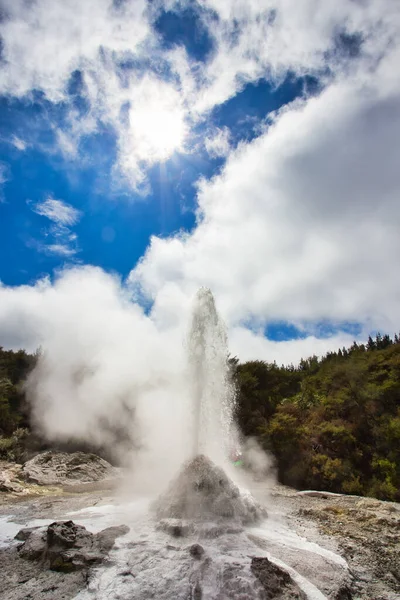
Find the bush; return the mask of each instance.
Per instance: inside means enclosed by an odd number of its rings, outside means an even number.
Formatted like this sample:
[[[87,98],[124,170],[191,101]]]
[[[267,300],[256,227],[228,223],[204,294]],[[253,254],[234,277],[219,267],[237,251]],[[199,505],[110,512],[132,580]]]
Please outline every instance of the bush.
[[[12,435],[8,437],[0,436],[0,459],[11,461],[21,462],[24,460],[25,450],[25,442],[29,434],[28,429],[20,428],[16,429]]]

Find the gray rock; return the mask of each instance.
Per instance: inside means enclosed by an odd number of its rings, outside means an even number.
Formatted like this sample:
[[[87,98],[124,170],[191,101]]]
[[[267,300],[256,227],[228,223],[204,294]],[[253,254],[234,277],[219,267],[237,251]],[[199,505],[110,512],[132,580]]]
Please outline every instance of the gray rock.
[[[87,579],[87,572],[82,570],[67,574],[43,568],[43,563],[39,560],[23,560],[16,547],[0,549],[0,559],[2,579],[2,584],[0,588],[0,600],[65,600],[74,598],[80,591],[86,587]]]
[[[39,529],[39,526],[35,527],[30,527],[22,529],[17,533],[14,539],[21,541],[25,541],[29,538],[32,533],[33,532]]]
[[[26,537],[27,535],[25,543],[20,546],[19,551],[21,558],[28,560],[38,560],[43,558],[46,550],[46,528],[38,528],[33,530],[32,530],[30,534],[27,534],[27,529],[23,530]],[[21,532],[18,532],[17,535],[18,537]]]
[[[102,552],[109,552],[114,545],[115,541],[117,537],[121,537],[129,532],[129,527],[125,525],[119,526],[113,526],[105,529],[95,535],[96,542]]]
[[[61,485],[75,483],[79,484],[99,481],[112,478],[117,476],[118,470],[109,463],[96,455],[80,452],[68,453],[48,451],[37,455],[23,465],[22,474],[26,481],[40,485]]]
[[[124,525],[117,527],[110,527],[96,534],[89,533],[85,527],[76,524],[72,521],[53,522],[49,527],[30,528],[24,529],[17,533],[16,539],[24,539],[25,541],[19,548],[20,557],[30,561],[41,560],[50,570],[68,573],[79,570],[86,569],[93,564],[100,562],[112,548],[116,538],[127,533],[130,529]]]
[[[204,554],[204,548],[199,544],[195,543],[190,546],[189,551],[192,557],[196,558],[197,559],[201,558]]]
[[[265,592],[265,599],[268,600],[278,599],[283,600],[305,600],[308,598],[305,594],[292,579],[288,573],[273,563],[266,557],[254,557],[251,562],[251,569],[256,578],[259,580]]]

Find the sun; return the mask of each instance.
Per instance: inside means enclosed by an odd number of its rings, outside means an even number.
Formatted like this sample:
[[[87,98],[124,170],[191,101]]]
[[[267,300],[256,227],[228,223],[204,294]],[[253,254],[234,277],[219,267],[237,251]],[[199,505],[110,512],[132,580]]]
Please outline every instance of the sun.
[[[150,108],[137,111],[131,124],[134,133],[139,155],[144,159],[152,162],[157,161],[163,161],[169,158],[174,152],[182,147],[185,135],[185,126],[183,115],[178,111],[171,109],[148,107]]]
[[[167,160],[176,150],[182,150],[187,132],[187,127],[185,121],[185,113],[179,93],[169,85],[159,81],[147,80],[136,90],[136,96],[131,105],[129,116],[130,132],[133,138],[137,156],[141,160],[151,163]]]

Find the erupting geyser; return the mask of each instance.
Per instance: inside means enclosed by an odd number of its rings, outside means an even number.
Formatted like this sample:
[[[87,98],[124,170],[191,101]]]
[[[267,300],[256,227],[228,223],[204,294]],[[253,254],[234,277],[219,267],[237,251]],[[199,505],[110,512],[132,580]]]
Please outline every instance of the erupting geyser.
[[[205,454],[218,464],[222,464],[226,461],[234,443],[233,430],[233,414],[235,395],[229,374],[227,336],[225,326],[217,312],[213,296],[210,290],[206,288],[200,288],[195,297],[190,330],[187,343],[188,349],[190,391],[193,405],[193,446],[192,455]]]
[[[193,412],[193,436],[192,459],[185,464],[177,478],[172,482],[167,491],[157,502],[154,507],[159,518],[186,519],[193,521],[228,521],[240,526],[254,522],[266,516],[266,511],[256,503],[250,494],[241,492],[237,486],[229,479],[221,467],[226,462],[235,442],[233,422],[233,413],[235,396],[229,373],[227,339],[225,327],[217,312],[211,290],[201,287],[196,296],[188,342],[190,386]]]

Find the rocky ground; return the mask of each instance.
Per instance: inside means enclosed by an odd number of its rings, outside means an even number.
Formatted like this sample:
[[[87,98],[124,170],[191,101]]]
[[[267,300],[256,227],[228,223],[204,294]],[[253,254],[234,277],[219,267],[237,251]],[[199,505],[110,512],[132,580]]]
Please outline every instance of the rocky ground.
[[[74,598],[78,592],[86,587],[90,569],[104,560],[114,544],[116,538],[127,533],[130,529],[123,525],[119,527],[110,527],[93,535],[84,527],[69,521],[54,522],[47,526],[37,526],[21,529],[14,538],[20,543],[0,550],[0,558],[2,566],[2,587],[0,593],[0,598],[6,600],[21,600],[25,599],[36,600]]]
[[[252,491],[259,502],[266,503],[272,520],[274,511],[282,515],[289,529],[312,542],[340,554],[348,563],[350,576],[345,584],[328,597],[337,600],[400,600],[400,505],[373,499],[316,492],[299,492],[279,485],[271,486],[261,482],[252,482]],[[12,514],[12,521],[22,527],[36,519],[57,520],[61,515],[87,507],[99,507],[117,502],[110,489],[96,490],[84,487],[90,482],[74,483],[83,487],[69,488],[65,480],[62,485],[44,486],[24,481],[16,466],[8,466],[3,472],[3,479],[13,480],[4,471],[16,469],[18,474],[14,481],[20,482],[22,489],[0,493],[0,520]],[[21,557],[15,542],[12,548],[0,549],[2,580],[0,600],[20,600],[27,598],[34,600],[73,598],[79,589],[86,588],[91,566],[65,573],[49,569],[42,560],[31,561]],[[269,590],[265,598],[303,597],[291,580],[287,582],[287,596],[282,595],[282,588],[285,584],[285,574],[267,561],[254,559],[250,568],[261,584],[267,580],[276,582],[276,594]],[[258,540],[256,531],[253,540],[276,556],[274,545]],[[202,550],[194,547],[192,558],[202,564]],[[201,588],[194,586],[191,598],[201,600]],[[289,562],[290,550],[283,548],[280,558]],[[310,562],[310,580],[318,565]],[[103,480],[105,488],[109,487],[106,476]],[[168,532],[174,537],[174,529]],[[296,565],[294,557],[291,564]]]
[[[0,492],[4,492],[14,497],[48,494],[55,494],[67,491],[86,491],[113,487],[119,475],[119,470],[103,459],[94,454],[79,452],[69,453],[48,451],[39,454],[22,465],[4,461],[0,461]]]
[[[347,561],[352,578],[349,596],[344,595],[342,599],[352,598],[356,600],[400,600],[400,504],[355,496],[317,492],[297,492],[292,489],[279,485],[273,487],[271,493],[271,502],[278,502],[289,523],[297,533],[309,539],[315,539],[315,528],[319,539],[319,543],[328,547],[336,546],[337,550]]]

